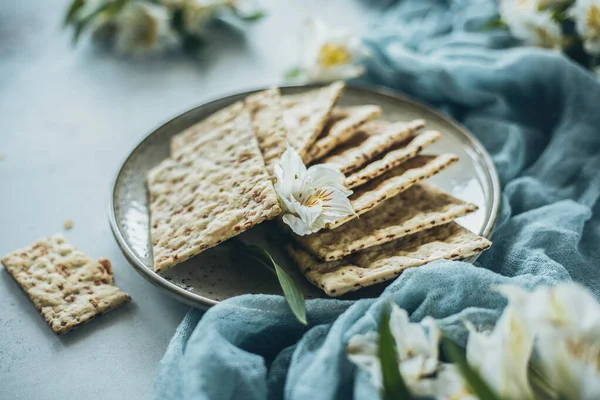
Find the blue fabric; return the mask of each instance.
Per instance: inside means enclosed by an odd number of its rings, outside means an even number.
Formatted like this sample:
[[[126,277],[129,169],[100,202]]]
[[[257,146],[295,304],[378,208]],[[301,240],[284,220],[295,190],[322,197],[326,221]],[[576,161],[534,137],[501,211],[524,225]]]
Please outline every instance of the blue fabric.
[[[467,318],[480,325],[493,324],[505,302],[488,287],[498,283],[515,283],[530,287],[569,279],[585,284],[600,298],[600,211],[597,201],[600,191],[600,85],[593,76],[559,54],[531,48],[501,49],[513,43],[504,31],[480,31],[480,24],[495,14],[493,1],[408,0],[390,5],[369,34],[368,43],[374,57],[369,63],[367,81],[395,88],[447,112],[474,132],[492,155],[503,184],[502,208],[491,248],[473,265],[460,262],[441,261],[404,272],[379,298],[356,301],[318,300],[308,301],[308,328],[296,323],[281,296],[249,295],[227,300],[205,313],[190,311],[174,337],[160,365],[154,388],[156,399],[331,399],[372,398],[376,395],[366,376],[348,361],[344,350],[350,336],[375,329],[382,304],[392,301],[407,309],[415,321],[432,314],[451,337],[465,343],[463,320]]]

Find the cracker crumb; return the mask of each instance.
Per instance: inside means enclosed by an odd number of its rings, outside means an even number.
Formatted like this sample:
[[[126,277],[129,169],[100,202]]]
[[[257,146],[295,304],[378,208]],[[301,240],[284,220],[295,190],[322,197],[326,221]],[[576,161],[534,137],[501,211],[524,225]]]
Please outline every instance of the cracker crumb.
[[[73,226],[73,221],[71,219],[64,221],[64,228],[68,230],[72,228]]]

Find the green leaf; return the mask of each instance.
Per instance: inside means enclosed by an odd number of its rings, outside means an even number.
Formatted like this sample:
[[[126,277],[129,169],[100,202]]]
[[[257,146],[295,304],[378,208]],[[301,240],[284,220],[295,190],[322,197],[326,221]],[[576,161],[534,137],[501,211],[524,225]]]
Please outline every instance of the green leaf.
[[[483,28],[486,29],[505,28],[507,27],[506,23],[502,20],[500,16],[491,19],[484,23]]]
[[[250,22],[254,22],[266,17],[267,14],[263,11],[261,10],[257,10],[248,12],[244,12],[244,11],[234,6],[229,6],[230,10],[239,18],[244,21]]]
[[[262,11],[255,11],[253,12],[248,14],[236,13],[237,16],[241,19],[248,22],[254,22],[266,17],[267,14]]]
[[[81,34],[89,23],[93,21],[94,19],[99,18],[105,21],[107,21],[113,18],[117,15],[130,0],[115,0],[108,3],[102,5],[85,16],[75,23],[74,29],[73,44],[74,46],[76,44]],[[84,2],[82,0],[82,5]]]
[[[85,26],[85,24],[84,22],[80,22],[75,24],[72,42],[73,46],[75,46]]]
[[[262,263],[270,268],[274,268],[275,272],[283,291],[286,300],[297,320],[304,325],[307,325],[305,301],[303,294],[292,277],[288,274],[277,264],[266,250],[256,245],[248,245],[244,244],[240,241],[236,241],[242,245],[241,250],[247,255]]]
[[[115,17],[123,8],[127,4],[129,0],[116,0],[106,5],[108,6],[101,9],[97,12],[97,16],[107,21]]]
[[[561,23],[565,21],[568,17],[567,11],[565,10],[553,10],[551,13],[551,18],[555,21]]]
[[[300,323],[307,325],[305,304],[303,294],[297,286],[293,278],[286,273],[278,264],[274,263],[276,274],[284,293],[286,299],[292,311]]]
[[[293,67],[286,71],[285,76],[286,79],[291,79],[298,78],[302,73],[302,69],[299,67]]]
[[[85,4],[85,0],[73,0],[69,7],[63,23],[63,26],[67,26],[68,24],[72,22],[76,14],[79,10]]]
[[[382,313],[379,328],[379,343],[378,354],[380,361],[381,369],[383,380],[383,399],[385,400],[414,399],[405,383],[399,370],[399,365],[397,351],[395,347],[394,339],[389,326],[389,313],[386,307]]]
[[[494,392],[480,375],[468,363],[458,346],[446,337],[442,337],[441,342],[443,349],[449,360],[456,364],[463,378],[473,393],[481,400],[501,400],[501,398]]]

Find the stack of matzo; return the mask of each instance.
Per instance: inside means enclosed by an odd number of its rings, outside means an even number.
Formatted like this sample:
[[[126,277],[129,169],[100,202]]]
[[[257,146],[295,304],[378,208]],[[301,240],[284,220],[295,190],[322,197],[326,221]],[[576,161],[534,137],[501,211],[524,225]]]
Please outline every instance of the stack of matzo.
[[[337,106],[336,102],[343,89],[343,83],[334,84],[299,94],[280,96],[279,89],[270,89],[250,96],[219,111],[173,138],[171,144],[171,156],[148,174],[151,216],[151,231],[155,269],[159,271],[174,265],[281,213],[273,183],[273,168],[288,144],[295,148],[306,164],[331,163],[346,175],[346,186],[354,191],[350,198],[355,214],[330,223],[325,229],[308,236],[291,235],[293,240],[286,248],[307,278],[332,297],[393,278],[406,268],[418,266],[437,259],[456,259],[470,256],[490,247],[490,242],[452,222],[457,218],[477,210],[476,206],[458,199],[422,182],[458,161],[454,154],[422,154],[423,150],[442,136],[439,132],[424,130],[425,121],[387,121],[377,119],[382,111],[377,105]]]
[[[421,120],[388,122],[384,120],[374,120],[382,113],[378,106],[364,105],[349,107],[334,107],[323,130],[303,156],[306,163],[330,163],[339,168],[346,176],[346,186],[355,192],[349,197],[355,213],[328,224],[325,230],[306,236],[299,236],[288,230],[293,239],[287,250],[307,279],[331,296],[338,296],[357,289],[392,279],[409,267],[419,266],[437,259],[456,259],[468,257],[488,248],[491,244],[488,240],[470,232],[452,221],[476,210],[477,206],[454,197],[422,182],[458,161],[458,157],[452,154],[431,155],[422,153],[424,149],[442,137],[439,132],[423,130],[426,122]]]

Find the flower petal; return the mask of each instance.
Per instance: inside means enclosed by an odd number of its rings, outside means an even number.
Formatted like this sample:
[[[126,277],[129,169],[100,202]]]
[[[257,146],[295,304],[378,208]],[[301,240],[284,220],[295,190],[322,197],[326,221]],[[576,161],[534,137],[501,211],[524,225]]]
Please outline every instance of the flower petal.
[[[484,333],[476,332],[472,325],[468,325],[470,332],[467,344],[467,360],[502,398],[528,399],[533,397],[528,378],[528,367],[533,348],[534,336],[534,327],[526,320],[523,311],[524,303],[526,299],[525,292],[515,287],[503,286],[500,290],[507,294],[509,302],[496,324],[493,331]]]
[[[301,219],[291,214],[285,214],[282,218],[283,222],[290,227],[295,234],[302,236],[312,233],[310,227]]]
[[[279,162],[275,165],[274,170],[277,180],[275,187],[276,191],[280,197],[285,197],[290,198],[295,193],[301,190],[307,170],[299,154],[292,147],[288,146],[284,153],[283,153]]]
[[[325,187],[331,187],[343,193],[347,196],[353,193],[344,185],[345,177],[343,173],[338,168],[331,164],[323,164],[314,165],[308,168],[305,180],[305,184],[316,188]]]

